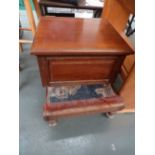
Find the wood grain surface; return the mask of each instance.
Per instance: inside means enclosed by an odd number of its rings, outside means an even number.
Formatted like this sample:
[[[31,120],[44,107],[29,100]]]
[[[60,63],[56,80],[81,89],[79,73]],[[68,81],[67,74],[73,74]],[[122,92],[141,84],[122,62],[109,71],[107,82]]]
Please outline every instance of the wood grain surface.
[[[120,36],[107,20],[105,19],[99,20],[101,19],[84,19],[66,18],[46,17],[41,17],[40,20],[34,40],[33,47],[32,45],[31,53],[35,55],[112,55],[127,54],[131,54],[132,50]]]

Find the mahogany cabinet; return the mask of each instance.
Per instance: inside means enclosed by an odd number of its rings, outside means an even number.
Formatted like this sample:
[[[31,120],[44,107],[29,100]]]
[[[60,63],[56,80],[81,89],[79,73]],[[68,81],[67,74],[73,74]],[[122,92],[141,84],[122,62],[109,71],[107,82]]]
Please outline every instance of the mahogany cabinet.
[[[79,114],[84,114],[92,112],[110,112],[119,110],[125,107],[122,99],[116,93],[112,93],[112,96],[103,95],[103,90],[105,95],[110,90],[111,93],[112,87],[109,86],[115,81],[116,77],[119,72],[124,59],[128,55],[133,54],[132,50],[120,36],[106,19],[85,19],[65,18],[49,17],[45,16],[41,17],[33,43],[31,51],[31,54],[37,56],[39,67],[42,84],[46,88],[47,92],[47,98],[51,95],[49,91],[50,87],[54,91],[56,91],[54,87],[58,88],[60,92],[58,94],[59,97],[61,91],[58,87],[65,89],[65,85],[68,92],[70,88],[74,91],[73,86],[80,86],[81,92],[84,89],[86,89],[85,85],[89,85],[87,88],[94,88],[101,91],[102,97],[90,99],[91,98],[85,99],[83,98],[79,100],[72,101],[62,100],[61,104],[59,99],[57,103],[51,103],[52,101],[46,100],[44,106],[44,118],[48,120],[48,121],[52,121],[59,118],[59,117],[68,116]],[[97,88],[93,85],[97,85],[102,83],[105,87],[101,89],[101,87]],[[55,106],[59,108],[54,109]],[[78,88],[76,91],[80,89]]]

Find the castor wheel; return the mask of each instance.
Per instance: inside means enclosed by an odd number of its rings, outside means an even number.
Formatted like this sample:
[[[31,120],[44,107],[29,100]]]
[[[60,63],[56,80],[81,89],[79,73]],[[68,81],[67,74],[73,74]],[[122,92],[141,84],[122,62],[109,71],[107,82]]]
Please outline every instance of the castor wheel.
[[[49,120],[48,123],[49,127],[55,127],[57,125],[57,121],[55,120]]]
[[[114,113],[110,112],[107,112],[102,114],[107,118],[113,119],[114,117]]]

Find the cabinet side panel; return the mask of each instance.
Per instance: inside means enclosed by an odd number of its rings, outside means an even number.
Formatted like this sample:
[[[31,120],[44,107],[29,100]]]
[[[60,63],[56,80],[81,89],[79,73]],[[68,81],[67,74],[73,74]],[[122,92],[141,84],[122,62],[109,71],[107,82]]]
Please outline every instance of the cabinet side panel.
[[[40,72],[40,75],[42,83],[43,86],[47,86],[49,81],[48,65],[48,62],[45,57],[42,57],[38,56],[37,59],[38,59],[38,63]]]
[[[120,74],[121,66],[125,58],[125,56],[119,56],[118,55],[117,60],[115,64],[111,73],[111,80],[110,78],[111,84],[113,84],[118,74],[119,72]]]

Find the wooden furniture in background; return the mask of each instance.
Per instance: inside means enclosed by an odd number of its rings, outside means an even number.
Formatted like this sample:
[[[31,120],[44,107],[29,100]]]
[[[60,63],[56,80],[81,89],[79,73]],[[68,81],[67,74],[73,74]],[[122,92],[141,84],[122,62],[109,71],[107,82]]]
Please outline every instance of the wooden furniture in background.
[[[36,30],[36,26],[32,10],[30,2],[30,0],[24,0],[24,4],[26,9],[26,12],[27,14],[30,27],[28,28],[22,28],[24,27],[19,28],[20,30],[27,31],[31,31],[33,36],[34,37]],[[32,43],[32,40],[23,39],[19,39],[19,43],[20,51],[22,51],[22,44],[25,43]]]
[[[131,51],[135,51],[133,44],[131,43],[129,39],[126,35],[124,31],[129,18],[130,13],[131,14],[135,15],[135,0],[105,0],[104,9],[102,16],[108,20],[111,23],[115,29],[129,46],[133,50]],[[125,98],[125,102],[127,102],[127,106],[125,110],[126,111],[133,111],[134,113],[134,97],[135,89],[133,84],[135,76],[134,78],[134,75],[133,70],[135,63],[135,55],[129,55],[131,56],[127,56],[122,65],[121,70],[121,76],[124,82],[123,86],[120,91],[120,94]],[[130,84],[131,82],[131,86]],[[131,92],[132,90],[132,94]],[[129,93],[131,94],[128,94]]]
[[[38,1],[40,0],[33,0],[33,3],[38,17],[38,19],[41,15],[41,13]]]
[[[87,5],[85,0],[81,0],[78,5],[64,3],[60,3],[55,1],[49,0],[39,0],[40,10],[41,8],[41,13],[43,16],[50,15],[54,15],[56,14],[49,13],[47,9],[48,7],[61,8],[77,9],[79,10],[83,9],[81,10],[93,10],[94,12],[94,17],[97,18],[101,16],[102,12],[103,6],[93,6]],[[66,14],[65,16],[67,16]]]
[[[104,6],[104,10],[102,16],[108,20],[113,26],[115,29],[126,42],[134,52],[135,50],[132,44],[127,36],[126,36],[124,31],[126,27],[127,21],[128,23],[129,15],[132,14],[130,13],[135,14],[135,0],[105,0]],[[127,78],[128,74],[129,73],[131,68],[133,67],[134,63],[134,56],[130,56],[128,57],[127,57],[122,66],[122,71],[121,71],[123,79]]]
[[[133,15],[135,12],[135,0],[104,0],[104,8],[105,6],[102,16],[103,16],[107,19],[120,34],[123,35],[125,33],[123,33],[125,29],[129,16],[132,12]],[[123,34],[121,34],[122,32]]]
[[[129,74],[126,80],[123,85],[122,90],[121,88],[119,95],[120,93],[120,97],[121,95],[126,103],[126,110],[125,108],[124,112],[134,112],[135,110],[135,69],[134,65],[132,69],[131,69]]]
[[[24,2],[27,14],[30,26],[30,28],[34,37],[36,30],[36,26],[33,14],[30,2],[30,0],[24,0]]]
[[[99,83],[106,84],[113,84],[124,60],[127,55],[133,54],[132,50],[120,36],[110,23],[104,17],[101,19],[79,19],[71,18],[41,17],[34,40],[31,51],[31,55],[32,54],[37,56],[42,84],[45,88],[46,87],[61,85],[89,84]],[[44,108],[44,117],[48,120],[58,119],[59,117],[90,113],[103,112],[111,112],[116,111],[122,109],[122,99],[118,96],[109,97],[110,101],[108,101],[109,108],[105,107],[105,102],[101,102],[97,104],[100,100],[92,102],[92,106],[90,111],[89,106],[85,109],[82,105],[80,109],[76,107],[67,109],[64,115],[64,109],[53,111],[51,112]],[[85,106],[90,102],[85,102]]]

